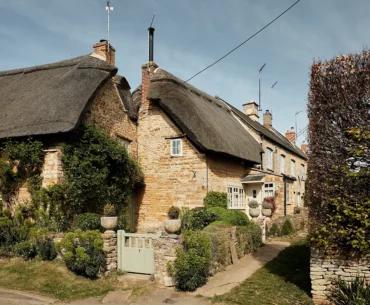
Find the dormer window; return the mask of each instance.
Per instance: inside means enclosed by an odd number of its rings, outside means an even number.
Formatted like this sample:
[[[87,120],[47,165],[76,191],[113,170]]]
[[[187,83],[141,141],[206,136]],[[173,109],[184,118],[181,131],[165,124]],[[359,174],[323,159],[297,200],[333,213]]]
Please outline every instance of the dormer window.
[[[182,139],[178,138],[175,138],[170,140],[170,152],[171,156],[176,157],[182,156]]]

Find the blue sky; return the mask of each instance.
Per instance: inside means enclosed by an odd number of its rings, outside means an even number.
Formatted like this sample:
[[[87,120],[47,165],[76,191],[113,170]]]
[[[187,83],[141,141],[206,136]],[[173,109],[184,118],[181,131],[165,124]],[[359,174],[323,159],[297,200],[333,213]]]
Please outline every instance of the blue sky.
[[[273,112],[273,125],[282,132],[294,125],[294,113],[306,109],[310,67],[314,59],[327,59],[340,54],[358,52],[370,45],[370,0],[301,0],[300,3],[264,32],[219,64],[192,80],[192,84],[212,95],[218,95],[238,107],[248,100],[258,98],[258,67],[267,62],[263,75],[262,107]],[[140,83],[140,66],[147,61],[147,28],[154,13],[155,15],[155,60],[160,66],[181,78],[186,79],[223,54],[257,30],[291,4],[293,0],[146,0],[112,0],[114,10],[111,17],[111,41],[116,49],[117,64],[121,74],[126,76],[133,89]],[[106,23],[105,0],[0,0],[0,70],[43,64],[89,53],[93,43],[106,36]],[[304,112],[298,115],[298,130],[306,127],[307,119]],[[274,89],[269,88],[275,81],[279,82]]]

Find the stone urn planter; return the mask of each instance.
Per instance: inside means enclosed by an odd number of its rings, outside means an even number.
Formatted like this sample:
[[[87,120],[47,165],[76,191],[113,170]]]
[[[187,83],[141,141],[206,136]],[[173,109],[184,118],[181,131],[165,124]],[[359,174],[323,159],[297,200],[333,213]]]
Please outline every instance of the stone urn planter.
[[[117,226],[118,221],[118,217],[116,216],[105,216],[101,217],[101,225],[104,229],[109,230],[114,230]]]
[[[268,208],[263,208],[262,211],[262,215],[266,217],[271,217],[272,213],[272,210]]]
[[[180,231],[181,227],[181,220],[179,219],[169,219],[164,222],[164,227],[166,232],[170,234],[174,234]]]
[[[249,211],[250,216],[254,218],[259,216],[260,214],[260,208],[256,207],[258,208],[251,208],[250,206]]]
[[[104,229],[109,230],[113,230],[117,227],[118,219],[116,212],[116,210],[113,204],[107,203],[104,207],[104,215],[105,216],[101,217],[101,225]]]

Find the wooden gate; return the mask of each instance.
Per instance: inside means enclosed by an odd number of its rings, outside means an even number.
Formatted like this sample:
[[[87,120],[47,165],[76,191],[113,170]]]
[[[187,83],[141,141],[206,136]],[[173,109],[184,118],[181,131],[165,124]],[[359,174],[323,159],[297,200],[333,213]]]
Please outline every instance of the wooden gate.
[[[117,246],[118,270],[125,272],[139,273],[146,274],[154,274],[154,253],[152,241],[159,236],[152,234],[145,234],[127,233],[121,229],[117,233]]]

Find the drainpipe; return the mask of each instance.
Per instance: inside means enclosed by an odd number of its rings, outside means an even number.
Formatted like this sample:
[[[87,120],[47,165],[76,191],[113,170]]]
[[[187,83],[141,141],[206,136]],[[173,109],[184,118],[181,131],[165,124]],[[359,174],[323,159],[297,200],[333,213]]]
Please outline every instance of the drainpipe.
[[[287,214],[287,183],[285,177],[284,179],[284,216],[288,215]]]

